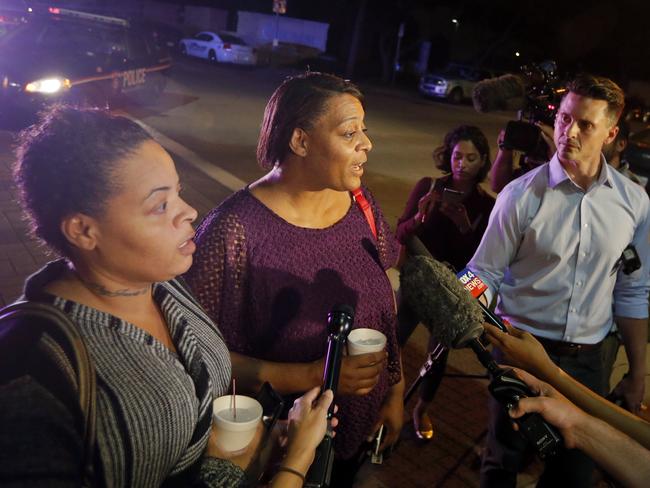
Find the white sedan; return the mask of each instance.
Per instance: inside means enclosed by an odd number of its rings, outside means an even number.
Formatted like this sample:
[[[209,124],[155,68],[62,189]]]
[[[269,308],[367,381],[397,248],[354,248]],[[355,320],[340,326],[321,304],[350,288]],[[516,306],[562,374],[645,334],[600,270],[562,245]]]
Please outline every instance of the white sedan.
[[[179,41],[179,47],[182,54],[192,56],[208,59],[212,62],[231,63],[250,65],[256,64],[257,60],[257,56],[255,50],[241,39],[229,33],[216,33],[208,31],[203,31],[198,33],[193,38],[184,38]]]

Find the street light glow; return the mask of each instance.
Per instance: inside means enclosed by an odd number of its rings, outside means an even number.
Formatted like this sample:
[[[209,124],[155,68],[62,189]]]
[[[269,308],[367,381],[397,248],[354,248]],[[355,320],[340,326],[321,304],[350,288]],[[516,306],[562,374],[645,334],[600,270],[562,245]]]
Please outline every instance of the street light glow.
[[[452,23],[457,25],[459,23],[457,19],[455,18],[454,17],[451,21]]]
[[[515,56],[518,57],[520,56],[520,54],[517,50],[517,52],[515,52]]]

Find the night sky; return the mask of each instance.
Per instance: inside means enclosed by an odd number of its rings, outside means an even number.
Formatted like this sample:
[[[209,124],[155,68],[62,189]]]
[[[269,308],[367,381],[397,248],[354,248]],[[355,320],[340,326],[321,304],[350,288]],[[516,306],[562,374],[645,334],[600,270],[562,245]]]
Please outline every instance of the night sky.
[[[429,1],[419,0],[288,0],[288,15],[330,23],[328,51],[339,57],[346,58],[356,17],[362,7],[364,12],[361,46],[364,59],[374,61],[366,64],[367,76],[381,75],[381,50],[393,50],[399,23],[403,21],[406,27],[402,46],[403,58],[416,57],[419,41],[432,41],[431,66],[442,65],[449,61],[467,62],[491,68],[514,70],[521,64],[550,58],[555,59],[562,72],[591,71],[611,76],[624,82],[632,78],[650,79],[650,2],[643,0],[592,1],[522,0]],[[271,13],[272,0],[213,0],[203,3],[224,8],[257,11]],[[457,29],[452,22],[454,18],[458,20]],[[513,56],[516,51],[520,52],[520,57]]]
[[[635,79],[650,81],[650,0],[644,0],[489,0],[287,0],[287,16],[329,23],[327,55],[337,61],[339,70],[345,69],[357,31],[357,58],[364,61],[355,63],[353,76],[386,80],[391,71],[399,24],[404,21],[405,29],[401,47],[400,62],[405,65],[417,61],[421,42],[431,42],[429,68],[439,68],[451,61],[471,64],[478,67],[515,72],[523,64],[551,59],[557,62],[561,74],[570,75],[581,70],[609,76],[623,84]],[[167,3],[210,6],[230,11],[232,20],[238,10],[272,13],[272,0],[156,0]],[[80,3],[114,5],[112,0],[75,0]],[[50,0],[54,3],[66,3],[72,0]]]

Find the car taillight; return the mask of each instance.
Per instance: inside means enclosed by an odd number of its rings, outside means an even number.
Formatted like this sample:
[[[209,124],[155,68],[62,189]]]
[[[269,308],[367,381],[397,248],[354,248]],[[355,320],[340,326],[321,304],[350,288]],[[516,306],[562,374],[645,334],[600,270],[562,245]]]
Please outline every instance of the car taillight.
[[[224,43],[222,48],[227,50],[231,49],[231,44],[229,43]]]

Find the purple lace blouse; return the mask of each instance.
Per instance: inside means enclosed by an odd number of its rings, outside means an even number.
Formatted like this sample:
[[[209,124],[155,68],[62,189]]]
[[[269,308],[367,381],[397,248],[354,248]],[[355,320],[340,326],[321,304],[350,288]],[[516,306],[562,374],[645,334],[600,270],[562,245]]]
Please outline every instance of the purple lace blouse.
[[[392,289],[384,270],[396,262],[398,248],[395,238],[369,192],[364,189],[364,193],[371,204],[377,225],[378,238],[374,238],[363,213],[353,201],[345,217],[326,229],[301,228],[288,223],[255,198],[247,188],[234,194],[209,213],[197,230],[194,264],[185,277],[198,298],[223,334],[230,350],[260,359],[279,362],[310,362],[325,356],[327,340],[327,314],[336,304],[345,303],[356,309],[354,327],[368,327],[380,330],[387,336],[388,365],[375,388],[365,396],[337,396],[339,406],[336,453],[344,459],[353,456],[371,430],[389,387],[400,380],[400,357],[396,335],[396,320]]]

